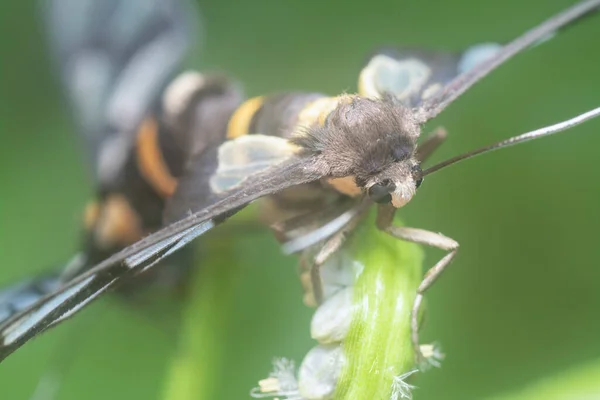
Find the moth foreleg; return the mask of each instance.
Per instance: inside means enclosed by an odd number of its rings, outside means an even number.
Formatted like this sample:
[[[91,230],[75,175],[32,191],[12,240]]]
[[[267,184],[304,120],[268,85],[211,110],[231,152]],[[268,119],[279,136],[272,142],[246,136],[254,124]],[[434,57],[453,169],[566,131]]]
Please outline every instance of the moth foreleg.
[[[424,293],[428,290],[451,262],[455,256],[459,247],[459,243],[452,239],[441,234],[425,230],[400,226],[394,226],[392,222],[395,209],[389,207],[383,206],[378,209],[377,222],[378,228],[396,238],[441,249],[449,252],[427,271],[417,290],[411,313],[411,339],[414,350],[417,363],[421,369],[430,364],[421,350],[418,333],[419,327],[419,317]]]
[[[416,157],[419,162],[425,161],[444,141],[447,137],[448,134],[446,129],[443,127],[438,127],[432,132],[418,145]]]
[[[321,268],[329,258],[341,248],[345,242],[348,236],[354,229],[361,218],[355,217],[340,230],[326,240],[317,250],[316,255],[308,260],[304,259],[303,262],[309,274],[312,296],[306,293],[304,303],[310,306],[316,306],[322,303],[324,299],[324,287],[321,272]]]

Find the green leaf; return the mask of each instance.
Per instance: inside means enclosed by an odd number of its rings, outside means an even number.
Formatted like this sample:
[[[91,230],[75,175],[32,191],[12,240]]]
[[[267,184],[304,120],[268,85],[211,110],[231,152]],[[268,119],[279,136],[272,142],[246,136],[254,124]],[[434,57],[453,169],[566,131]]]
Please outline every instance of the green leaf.
[[[511,394],[495,397],[491,400],[531,400],[535,399],[554,400],[591,400],[600,399],[600,361],[596,361],[588,364],[579,366],[555,376],[545,378],[533,384],[527,388],[519,392]]]

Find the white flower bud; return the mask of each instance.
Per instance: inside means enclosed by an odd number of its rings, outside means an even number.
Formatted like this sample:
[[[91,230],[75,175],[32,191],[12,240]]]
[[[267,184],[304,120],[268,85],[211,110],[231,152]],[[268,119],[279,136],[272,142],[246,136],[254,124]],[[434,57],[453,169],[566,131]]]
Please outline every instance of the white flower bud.
[[[304,359],[300,367],[298,380],[299,392],[302,398],[313,400],[321,400],[330,399],[334,394],[339,375],[345,361],[345,357],[341,345],[319,345],[310,350]]]
[[[353,287],[348,287],[339,291],[319,306],[314,315],[311,322],[311,337],[321,343],[325,344],[337,342],[341,342],[347,335],[352,320],[353,300]]]

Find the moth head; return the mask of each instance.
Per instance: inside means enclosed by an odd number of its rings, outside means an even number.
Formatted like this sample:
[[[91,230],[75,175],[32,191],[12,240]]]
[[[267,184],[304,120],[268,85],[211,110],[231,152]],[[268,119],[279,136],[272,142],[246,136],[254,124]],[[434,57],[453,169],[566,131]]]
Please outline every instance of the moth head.
[[[331,147],[333,154],[328,164],[340,169],[338,176],[355,176],[355,181],[359,189],[377,203],[388,203],[398,208],[410,201],[420,183],[420,172],[419,163],[415,157],[417,145],[416,141],[420,133],[420,126],[411,109],[407,108],[393,97],[387,95],[380,99],[374,99],[355,97],[349,102],[338,107],[330,116],[328,128],[336,133],[330,136],[340,141]]]
[[[381,204],[390,204],[396,208],[400,208],[410,201],[423,181],[421,168],[416,160],[412,159],[392,164],[378,174],[367,179],[364,187],[367,195],[372,201]]]

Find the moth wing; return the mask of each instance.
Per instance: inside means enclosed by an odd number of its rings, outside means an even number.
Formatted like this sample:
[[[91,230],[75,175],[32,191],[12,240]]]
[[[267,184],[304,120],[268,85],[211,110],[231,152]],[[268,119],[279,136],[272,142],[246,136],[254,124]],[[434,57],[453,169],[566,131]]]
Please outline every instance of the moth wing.
[[[110,182],[121,170],[139,123],[156,101],[161,91],[179,67],[192,44],[195,22],[191,17],[197,13],[186,0],[50,0],[43,3],[42,10],[52,57],[57,66],[66,94],[79,129],[85,137],[92,156],[94,174],[102,182]]]
[[[424,98],[421,104],[419,104],[421,121],[425,122],[435,117],[462,94],[481,79],[514,56],[529,48],[534,47],[551,39],[565,29],[571,27],[575,24],[592,15],[600,10],[600,0],[590,0],[579,2],[528,31],[502,47],[489,56],[481,58],[466,70],[462,71],[447,83]]]
[[[176,191],[167,202],[164,218],[166,224],[176,221],[191,213],[202,209],[213,202],[225,192],[243,183],[245,179],[268,168],[281,163],[295,156],[298,147],[290,144],[288,140],[279,137],[256,134],[251,134],[227,141],[219,146],[214,146],[197,155],[192,157],[184,175],[179,181]]]
[[[385,49],[375,53],[361,72],[359,80],[359,92],[366,96],[380,97],[386,92],[391,93],[407,106],[421,109],[423,122],[433,118],[461,94],[483,77],[515,55],[531,47],[544,42],[553,37],[560,31],[596,12],[600,9],[600,1],[591,0],[578,3],[530,30],[504,46],[494,43],[486,43],[473,46],[458,54],[409,49],[403,50]]]
[[[391,94],[408,107],[419,107],[430,97],[459,75],[469,70],[479,63],[494,56],[501,49],[501,45],[494,43],[482,43],[471,47],[460,53],[455,53],[417,49],[404,49],[384,48],[374,53],[361,71],[358,85],[360,94],[369,97],[382,97],[386,92]]]
[[[161,260],[183,247],[197,237],[219,224],[254,200],[280,191],[290,187],[316,181],[323,176],[317,159],[312,156],[294,156],[246,178],[234,187],[214,197],[208,205],[196,212],[148,236],[79,275],[27,308],[0,323],[0,361],[38,334],[70,317],[107,291],[115,287],[129,278],[154,266]]]

